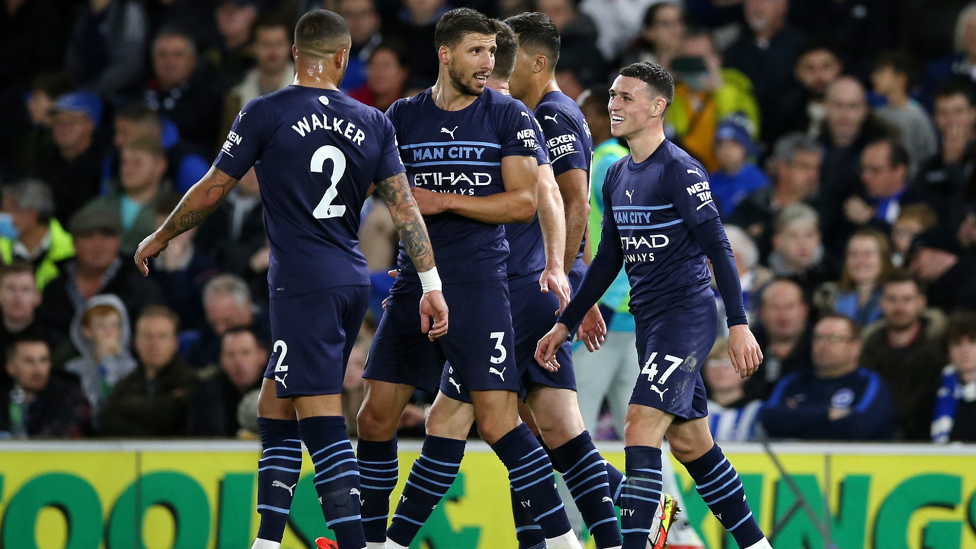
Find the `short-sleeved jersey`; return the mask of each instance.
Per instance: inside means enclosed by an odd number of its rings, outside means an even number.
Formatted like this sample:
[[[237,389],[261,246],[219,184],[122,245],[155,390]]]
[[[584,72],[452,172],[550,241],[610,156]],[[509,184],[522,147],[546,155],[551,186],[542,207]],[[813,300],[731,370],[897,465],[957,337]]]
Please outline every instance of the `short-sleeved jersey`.
[[[545,251],[538,215],[536,215],[531,223],[526,224],[522,223],[508,224],[505,227],[510,253],[507,263],[507,271],[510,284],[510,290],[513,282],[517,284],[520,279],[544,269],[546,264]],[[537,151],[537,160],[540,166],[549,165],[549,159],[546,147],[544,133],[533,115],[533,120],[537,133],[538,144]],[[520,105],[524,111],[531,116],[531,112],[524,105]]]
[[[369,284],[366,262],[358,246],[360,212],[371,184],[404,172],[396,146],[394,130],[388,119],[377,109],[363,105],[338,91],[296,86],[291,86],[251,101],[241,110],[214,163],[216,167],[238,180],[254,165],[265,210],[265,222],[271,251],[268,278],[271,298],[295,296],[332,287]]]
[[[518,107],[520,102],[488,88],[470,105],[458,111],[446,111],[436,106],[429,89],[413,97],[399,100],[386,113],[395,128],[401,154],[411,184],[430,191],[453,193],[471,196],[488,196],[505,191],[501,173],[501,159],[507,156],[537,156],[537,132],[530,113]],[[451,213],[424,217],[441,277],[447,283],[507,278],[506,263],[509,253],[504,226],[487,224]],[[416,270],[401,244],[397,267],[407,280],[417,280]]]
[[[701,223],[719,215],[710,193],[707,174],[701,164],[669,140],[665,140],[650,157],[638,164],[628,155],[611,165],[604,184],[604,241],[610,234],[617,233],[631,289],[630,309],[638,320],[650,318],[671,307],[678,305],[691,307],[714,297],[710,287],[711,276],[707,267],[705,254],[691,231]],[[608,224],[612,224],[612,231],[608,233]]]
[[[543,131],[546,136],[546,143],[554,175],[558,176],[572,169],[580,169],[585,170],[588,182],[594,146],[591,133],[584,116],[574,100],[560,91],[552,91],[543,96],[534,111]],[[582,257],[586,237],[584,235],[577,258]]]

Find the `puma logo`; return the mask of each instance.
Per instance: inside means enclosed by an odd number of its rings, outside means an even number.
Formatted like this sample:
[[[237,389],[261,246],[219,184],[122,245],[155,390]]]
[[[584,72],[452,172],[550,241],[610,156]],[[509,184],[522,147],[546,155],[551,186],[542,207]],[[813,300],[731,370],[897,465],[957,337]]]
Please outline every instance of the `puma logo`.
[[[722,517],[721,513],[715,515],[717,519],[721,521]]]
[[[408,498],[406,496],[402,495],[401,494],[400,502],[402,503],[406,502]]]
[[[504,368],[500,371],[493,367],[490,367],[489,372],[489,373],[494,374],[499,376],[503,382],[505,381],[504,377],[504,373],[507,368],[507,367]]]
[[[361,494],[360,490],[355,488],[352,488],[349,495],[355,495],[360,496]]]
[[[278,377],[277,375],[274,377],[275,381],[280,383],[284,386],[283,387],[287,389],[287,384],[286,386],[285,380],[289,374],[285,373],[283,377]]]
[[[244,111],[240,111],[239,114],[239,120],[242,120],[243,117],[246,113]]]
[[[459,394],[460,392],[461,394],[461,387],[459,383],[454,380],[452,379],[454,378],[449,377],[448,380],[452,385],[454,385]]]
[[[554,123],[558,124],[557,118],[559,113],[556,114],[552,116],[545,115],[544,118],[544,120],[551,119]]]
[[[695,170],[690,169],[686,169],[687,173],[691,174],[695,174],[700,177],[703,175],[699,172],[698,168],[693,169]]]
[[[525,508],[530,508],[531,504],[531,500],[526,500],[528,501],[522,501],[520,502],[524,509]]]
[[[625,195],[629,198],[630,204],[632,204],[633,194],[634,190],[626,190],[625,193]]]
[[[530,115],[527,113],[523,111],[520,111],[520,114],[525,117],[530,118]]]
[[[604,496],[601,501],[602,502],[606,502],[612,504],[613,502],[613,501],[610,497]]]
[[[296,485],[289,486],[286,484],[278,480],[274,480],[272,483],[272,487],[277,487],[286,489],[292,497],[294,494],[294,490]]]
[[[651,385],[651,390],[659,394],[660,398],[663,403],[664,394],[668,389],[669,388],[665,388],[662,392],[657,386]]]
[[[455,126],[455,128],[451,130],[449,130],[443,127],[441,129],[441,133],[446,133],[450,135],[451,135],[452,140],[455,139],[454,133],[458,127],[459,126]]]

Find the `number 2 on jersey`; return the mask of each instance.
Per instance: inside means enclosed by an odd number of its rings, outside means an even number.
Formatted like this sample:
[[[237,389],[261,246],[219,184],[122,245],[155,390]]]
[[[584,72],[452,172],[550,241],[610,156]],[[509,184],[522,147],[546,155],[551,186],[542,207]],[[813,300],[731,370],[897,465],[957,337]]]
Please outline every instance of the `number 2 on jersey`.
[[[324,219],[343,216],[346,211],[346,205],[332,205],[338,194],[337,186],[346,168],[346,158],[339,149],[331,145],[326,145],[319,148],[313,153],[310,164],[310,172],[315,173],[323,173],[324,161],[333,160],[333,168],[331,176],[331,184],[318,204],[312,212],[315,219]]]
[[[641,371],[640,375],[647,374],[649,383],[654,383],[654,376],[658,374],[657,364],[654,362],[659,352],[652,352]],[[668,379],[673,372],[683,361],[683,359],[670,355],[665,355],[665,360],[672,363],[658,380],[657,383],[661,385],[665,384]]]

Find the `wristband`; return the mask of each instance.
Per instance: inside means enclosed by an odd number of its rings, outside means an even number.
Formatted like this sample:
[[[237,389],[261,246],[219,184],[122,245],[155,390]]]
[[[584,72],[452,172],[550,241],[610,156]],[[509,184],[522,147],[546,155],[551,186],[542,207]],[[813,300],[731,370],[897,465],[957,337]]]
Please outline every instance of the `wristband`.
[[[438,274],[436,266],[425,272],[418,272],[419,277],[422,285],[423,293],[425,294],[432,291],[442,291],[442,284]]]

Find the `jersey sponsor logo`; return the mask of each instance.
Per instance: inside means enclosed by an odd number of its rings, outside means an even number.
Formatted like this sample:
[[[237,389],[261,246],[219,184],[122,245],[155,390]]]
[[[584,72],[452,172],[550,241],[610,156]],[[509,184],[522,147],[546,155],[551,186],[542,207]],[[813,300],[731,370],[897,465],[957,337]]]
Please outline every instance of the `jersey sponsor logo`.
[[[621,245],[624,251],[638,251],[642,248],[655,249],[663,248],[668,246],[670,241],[667,235],[645,235],[640,237],[634,236],[624,236],[620,237]]]
[[[708,181],[702,181],[687,187],[686,190],[689,196],[695,196],[703,203],[696,209],[701,209],[705,205],[712,202],[712,195],[710,189],[710,185]]]
[[[536,136],[535,130],[531,129],[524,129],[517,132],[516,137],[523,141],[523,146],[534,151],[537,147]]]
[[[358,128],[351,122],[338,118],[333,118],[330,120],[326,114],[314,114],[314,113],[297,121],[290,127],[303,138],[315,131],[320,129],[325,130],[330,130],[354,142],[357,146],[361,146],[366,136],[364,132]]]
[[[831,399],[831,407],[836,408],[847,408],[854,402],[854,392],[849,388],[843,388],[834,393]]]
[[[431,186],[438,187],[471,187],[486,186],[491,184],[492,180],[491,174],[485,173],[471,173],[473,174],[450,172],[446,173],[440,172],[431,172],[429,173],[417,173],[413,174],[413,179],[415,186],[427,188]],[[454,190],[442,190],[439,192],[454,192],[460,194],[473,194],[474,188],[461,188]],[[427,189],[436,191],[439,189]]]
[[[222,151],[232,157],[231,150],[234,145],[239,145],[243,142],[243,137],[235,132],[231,130],[221,148]]]
[[[547,146],[554,161],[569,154],[582,151],[577,150],[575,144],[578,140],[575,134],[570,133],[551,138],[547,140]]]
[[[445,133],[450,135],[452,140],[456,139],[455,138],[454,134],[455,132],[459,126],[455,126],[452,130],[448,130],[447,128],[443,127],[441,129],[441,133]]]

